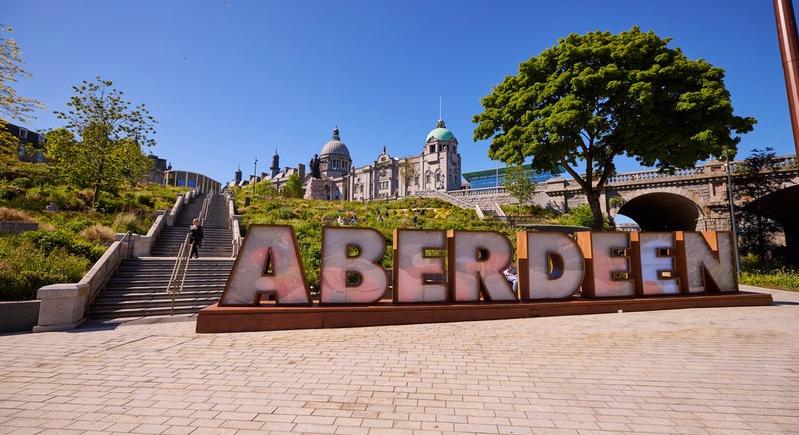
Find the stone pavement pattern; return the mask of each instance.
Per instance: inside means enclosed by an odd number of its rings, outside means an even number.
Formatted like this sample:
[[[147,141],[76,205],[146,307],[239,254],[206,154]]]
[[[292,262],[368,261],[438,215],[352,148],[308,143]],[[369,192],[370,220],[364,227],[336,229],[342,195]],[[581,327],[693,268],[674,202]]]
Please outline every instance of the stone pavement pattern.
[[[776,306],[682,310],[428,325],[207,335],[195,335],[193,322],[85,328],[74,332],[0,336],[0,433],[163,433],[167,434],[297,432],[353,434],[380,433],[598,433],[602,432],[755,433],[798,433],[799,424],[799,293],[774,291]]]

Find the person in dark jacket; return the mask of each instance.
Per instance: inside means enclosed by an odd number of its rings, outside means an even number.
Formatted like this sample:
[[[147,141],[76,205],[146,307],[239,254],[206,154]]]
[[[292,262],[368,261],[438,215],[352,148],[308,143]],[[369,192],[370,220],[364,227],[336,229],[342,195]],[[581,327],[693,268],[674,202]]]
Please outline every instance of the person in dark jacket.
[[[189,231],[190,237],[191,248],[190,257],[199,258],[198,250],[201,246],[203,238],[203,229],[199,219],[194,219],[191,226]]]

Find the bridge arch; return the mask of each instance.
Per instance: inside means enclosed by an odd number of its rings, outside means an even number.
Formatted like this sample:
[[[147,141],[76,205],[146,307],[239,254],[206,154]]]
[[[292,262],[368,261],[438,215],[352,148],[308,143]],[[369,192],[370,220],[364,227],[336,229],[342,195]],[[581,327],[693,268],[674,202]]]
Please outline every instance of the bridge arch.
[[[620,214],[628,217],[636,222],[643,231],[676,231],[683,230],[692,231],[697,228],[697,224],[706,214],[692,192],[677,188],[671,188],[652,191],[639,191],[619,192],[623,203],[620,207],[611,210],[612,215]]]
[[[799,204],[799,185],[790,185],[786,183],[782,188],[751,202],[744,207],[748,209],[758,207],[764,216],[773,220],[781,225],[784,233],[787,253],[789,258],[796,259],[799,254],[799,214],[797,211],[797,204]]]

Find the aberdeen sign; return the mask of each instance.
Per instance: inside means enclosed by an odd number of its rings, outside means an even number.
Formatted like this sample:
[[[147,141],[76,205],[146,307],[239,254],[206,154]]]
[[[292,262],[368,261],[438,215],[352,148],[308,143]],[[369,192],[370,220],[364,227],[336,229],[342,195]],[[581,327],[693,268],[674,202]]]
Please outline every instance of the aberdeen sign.
[[[395,229],[393,235],[393,277],[380,263],[387,249],[384,236],[372,228],[328,227],[323,228],[319,301],[313,301],[305,276],[293,229],[284,225],[251,225],[219,302],[199,312],[197,332],[223,332],[419,323],[515,318],[535,316],[717,306],[761,305],[771,303],[771,295],[739,292],[734,265],[734,246],[729,232],[577,232],[575,238],[556,232],[517,232],[518,291],[503,273],[513,262],[514,251],[506,235],[491,231],[476,231]],[[392,282],[391,299],[384,298]]]

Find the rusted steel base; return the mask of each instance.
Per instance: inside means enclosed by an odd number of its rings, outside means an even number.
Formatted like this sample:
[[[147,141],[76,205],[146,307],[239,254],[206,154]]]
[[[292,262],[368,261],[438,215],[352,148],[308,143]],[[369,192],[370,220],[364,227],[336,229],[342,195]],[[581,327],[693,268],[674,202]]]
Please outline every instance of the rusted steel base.
[[[216,303],[200,311],[198,315],[196,333],[244,332],[299,329],[336,328],[486,320],[567,315],[611,313],[620,309],[626,312],[673,309],[769,305],[773,302],[770,294],[736,292],[736,293],[665,296],[661,297],[605,299],[587,299],[577,297],[562,301],[511,303],[440,304],[409,304],[401,305],[385,302],[372,305],[344,305],[340,306],[322,305],[283,307],[272,306],[252,307],[219,307]]]

